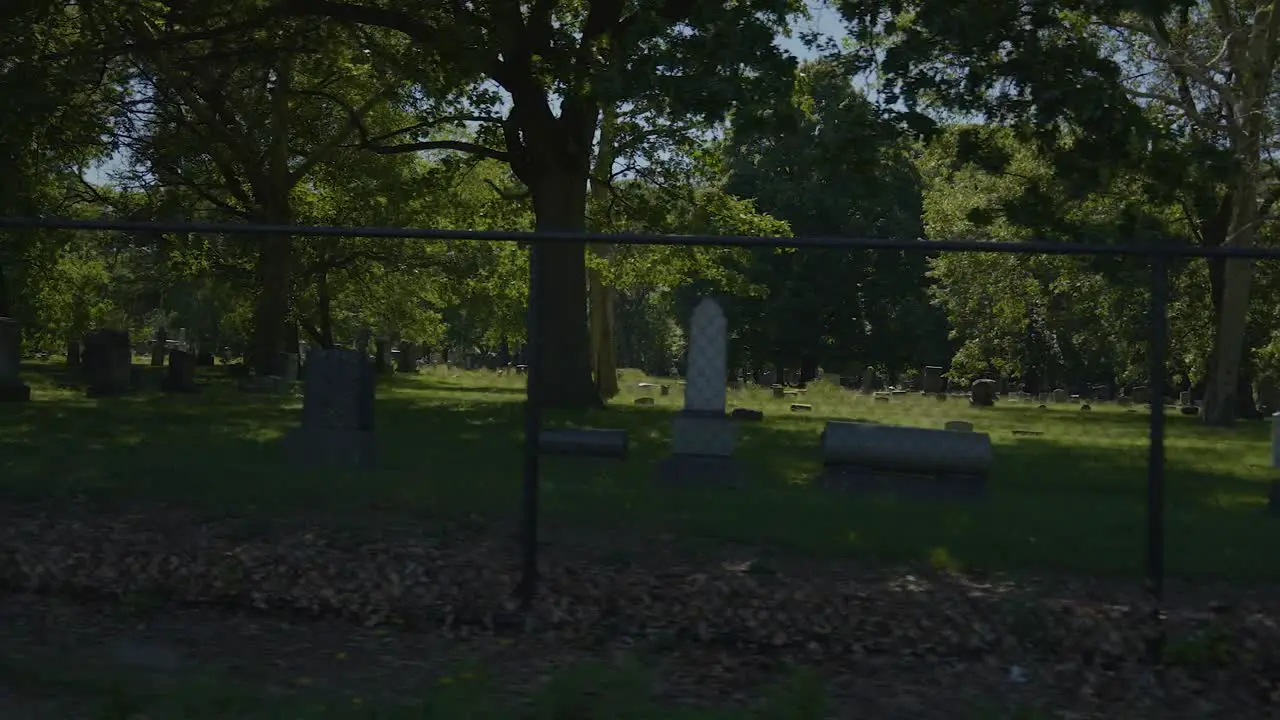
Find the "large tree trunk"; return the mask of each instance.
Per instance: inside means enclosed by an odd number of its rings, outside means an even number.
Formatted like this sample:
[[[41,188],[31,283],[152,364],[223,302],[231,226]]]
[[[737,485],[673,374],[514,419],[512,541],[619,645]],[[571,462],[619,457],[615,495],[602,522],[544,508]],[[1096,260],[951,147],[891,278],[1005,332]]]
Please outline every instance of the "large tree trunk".
[[[539,335],[536,340],[535,379],[539,398],[544,407],[563,408],[595,407],[602,404],[592,381],[587,316],[585,242],[535,242],[532,250],[537,267],[537,328]],[[546,174],[529,183],[536,216],[535,230],[547,232],[581,232],[585,229],[586,179],[584,175]]]
[[[292,237],[285,235],[262,238],[257,264],[259,288],[253,315],[252,345],[251,355],[253,371],[260,376],[281,375],[283,371],[279,354],[285,351],[286,327],[289,311],[290,267],[292,260]]]
[[[1230,258],[1223,263],[1221,286],[1221,305],[1218,312],[1212,368],[1204,399],[1202,418],[1207,425],[1228,426],[1236,419],[1240,405],[1241,365],[1244,358],[1247,323],[1254,262],[1248,259]],[[1247,141],[1238,149],[1243,159],[1232,195],[1232,212],[1226,246],[1250,247],[1256,234],[1259,137],[1257,130],[1246,132]]]
[[[594,374],[596,392],[600,398],[611,398],[618,394],[615,330],[616,290],[606,284],[599,269],[589,267],[587,280],[589,291],[589,319],[592,367]],[[611,107],[607,107],[601,112],[600,133],[597,154],[590,183],[591,196],[598,211],[603,213],[609,194],[608,182],[613,170],[614,153],[613,148],[616,111]],[[614,248],[610,243],[594,243],[590,249],[606,263],[612,260]]]
[[[1228,426],[1236,419],[1240,401],[1241,369],[1253,270],[1251,260],[1232,258],[1226,261],[1224,266],[1222,305],[1216,333],[1216,353],[1213,363],[1213,374],[1207,387],[1203,410],[1205,423],[1217,426]]]
[[[328,269],[320,271],[317,277],[317,304],[319,335],[319,342],[324,349],[333,349],[335,345],[333,333],[332,308],[332,300],[328,280]]]
[[[282,356],[286,343],[286,327],[289,317],[293,254],[293,239],[289,234],[262,236],[257,269],[260,286],[253,317],[252,364],[256,375],[280,376],[284,371]],[[271,142],[269,146],[267,178],[253,189],[262,210],[262,220],[270,224],[289,225],[292,221],[289,158],[289,94],[291,90],[291,58],[285,56],[276,66],[276,75],[272,90]]]

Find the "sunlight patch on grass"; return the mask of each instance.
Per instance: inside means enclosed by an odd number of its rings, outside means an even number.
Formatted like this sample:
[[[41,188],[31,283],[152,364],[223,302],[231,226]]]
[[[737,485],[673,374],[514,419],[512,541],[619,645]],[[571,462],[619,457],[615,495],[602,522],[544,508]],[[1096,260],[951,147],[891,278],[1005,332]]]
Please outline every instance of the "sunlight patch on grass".
[[[767,388],[729,391],[730,405],[763,410],[763,423],[740,423],[736,454],[752,473],[746,486],[735,493],[655,484],[656,463],[669,453],[673,414],[683,403],[683,389],[676,381],[624,371],[620,394],[604,408],[581,413],[547,412],[547,424],[620,428],[630,433],[631,454],[624,462],[544,461],[542,468],[548,521],[575,526],[715,537],[807,553],[872,555],[889,559],[928,560],[936,547],[970,567],[1136,572],[1141,566],[1145,506],[1147,415],[1099,403],[1090,414],[1059,405],[1043,411],[1028,403],[1002,402],[993,408],[973,408],[966,402],[901,394],[884,404],[828,383],[814,383],[801,401],[814,405],[813,413],[790,413],[792,398],[776,399]],[[507,519],[519,502],[522,473],[524,376],[437,369],[379,382],[376,410],[380,468],[372,473],[301,471],[286,464],[278,440],[299,421],[299,397],[244,395],[215,373],[202,375],[206,391],[192,397],[142,393],[128,401],[94,400],[63,391],[41,396],[0,421],[0,488],[27,497],[42,492],[73,494],[82,487],[127,498],[152,498],[235,510],[253,506],[279,512],[317,504],[339,510],[372,506]],[[1201,427],[1194,419],[1170,415],[1167,448],[1171,572],[1280,578],[1280,567],[1250,549],[1280,543],[1280,525],[1261,516],[1271,477],[1268,430],[1263,422],[1226,433]],[[947,420],[965,420],[992,437],[996,455],[988,502],[971,506],[900,502],[827,493],[812,482],[821,470],[819,436],[825,421],[835,417],[941,429]],[[636,387],[641,380],[670,385],[670,395]],[[653,407],[633,405],[642,394],[656,399]],[[1035,430],[1041,435],[1014,435],[1012,430]]]

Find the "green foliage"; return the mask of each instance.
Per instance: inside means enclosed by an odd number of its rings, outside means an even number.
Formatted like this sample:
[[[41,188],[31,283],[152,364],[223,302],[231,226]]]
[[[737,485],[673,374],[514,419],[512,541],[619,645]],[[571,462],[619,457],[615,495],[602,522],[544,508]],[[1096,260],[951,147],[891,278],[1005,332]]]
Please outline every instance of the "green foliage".
[[[101,326],[120,309],[113,297],[118,288],[104,259],[83,243],[66,247],[54,260],[52,266],[38,269],[41,281],[32,300],[37,324],[26,335],[28,343],[35,348],[49,350],[62,348],[68,337],[77,337],[92,328]]]
[[[991,372],[1057,384],[1087,380],[1110,383],[1144,380],[1148,275],[1142,262],[1069,256],[970,254],[950,253],[931,260],[934,302],[946,312],[953,337],[962,343],[951,363],[953,377],[971,378]],[[936,137],[919,162],[925,181],[924,215],[928,235],[935,238],[987,238],[1012,242],[1035,239],[1112,244],[1133,241],[1135,235],[1168,236],[1177,228],[1174,208],[1144,201],[1136,175],[1118,175],[1107,188],[1081,197],[1075,197],[1034,145],[1000,129],[961,127]],[[1178,294],[1182,305],[1171,313],[1175,336],[1190,336],[1204,331],[1204,316],[1186,302],[1191,294]],[[1190,380],[1201,370],[1187,355],[1176,361]],[[1183,288],[1192,280],[1180,273],[1174,279]]]
[[[733,133],[724,150],[730,192],[754,199],[761,209],[785,221],[798,236],[894,237],[914,241],[920,234],[919,182],[906,145],[891,122],[852,85],[844,64],[829,59],[800,67],[791,105],[770,117],[736,117]],[[752,252],[742,272],[760,292],[731,306],[734,327],[742,327],[735,348],[743,362],[815,369],[819,363],[839,367],[880,363],[898,370],[930,354],[940,360],[947,352],[940,342],[929,343],[926,336],[940,337],[938,317],[928,306],[923,284],[924,258],[918,253],[873,252],[832,248],[795,250],[769,248]]]

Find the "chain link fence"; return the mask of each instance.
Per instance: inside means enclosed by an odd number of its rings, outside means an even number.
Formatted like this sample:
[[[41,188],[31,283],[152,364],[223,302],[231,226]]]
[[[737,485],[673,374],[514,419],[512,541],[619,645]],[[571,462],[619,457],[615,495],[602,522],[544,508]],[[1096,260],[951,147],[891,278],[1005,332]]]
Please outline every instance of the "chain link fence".
[[[282,352],[268,353],[209,274],[166,289],[168,304],[193,308],[182,318],[161,318],[135,303],[114,320],[82,308],[62,336],[0,320],[0,396],[34,405],[4,431],[9,492],[83,497],[118,486],[172,500],[193,496],[230,505],[322,501],[333,507],[413,508],[466,516],[482,507],[520,520],[519,601],[535,600],[542,549],[561,527],[589,527],[608,536],[628,527],[817,551],[929,560],[937,567],[1038,567],[1095,572],[1141,569],[1158,608],[1169,561],[1167,511],[1181,534],[1170,539],[1178,572],[1209,574],[1229,556],[1245,576],[1267,571],[1239,558],[1277,533],[1262,511],[1271,482],[1266,432],[1253,428],[1231,441],[1195,424],[1200,398],[1189,383],[1171,384],[1186,353],[1172,352],[1170,310],[1181,312],[1169,278],[1193,258],[1236,258],[1268,266],[1280,253],[1270,249],[796,238],[631,236],[96,221],[4,218],[0,228],[9,233],[52,230],[257,240],[284,235],[321,240],[362,239],[393,248],[401,238],[437,243],[426,256],[394,259],[424,278],[414,291],[370,289],[376,274],[344,276],[335,245],[309,259],[290,326],[301,329]],[[596,335],[555,315],[560,277],[547,267],[546,248],[579,241],[639,248],[714,248],[759,254],[776,248],[905,256],[1111,258],[1146,280],[1114,306],[1147,336],[1124,339],[1132,377],[1066,377],[1029,359],[1014,372],[962,369],[941,329],[897,307],[863,308],[852,284],[848,304],[823,311],[696,278],[663,295],[661,277],[593,297],[593,312],[608,304],[608,350],[602,355]],[[440,296],[431,272],[481,278],[491,246],[527,261],[528,294],[501,308],[480,296]],[[591,351],[597,388],[567,390],[566,347]],[[819,335],[853,316],[861,325],[817,344],[826,350],[788,349],[789,338]],[[564,400],[575,392],[598,395],[603,384],[608,407],[569,412]],[[999,313],[999,298],[978,298],[971,313]],[[1106,327],[1067,327],[1061,337],[1106,333]],[[89,415],[88,401],[118,397],[112,408]],[[521,476],[523,493],[504,492]],[[1087,286],[1072,302],[1092,302]]]

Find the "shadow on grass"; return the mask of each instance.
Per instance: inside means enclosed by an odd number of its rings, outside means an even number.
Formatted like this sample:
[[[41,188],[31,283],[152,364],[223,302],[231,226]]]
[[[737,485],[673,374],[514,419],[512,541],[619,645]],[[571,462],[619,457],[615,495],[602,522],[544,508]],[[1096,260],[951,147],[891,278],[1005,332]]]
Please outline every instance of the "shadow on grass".
[[[522,400],[526,395],[526,387],[472,387],[433,380],[423,380],[416,383],[417,387],[424,390],[448,393],[460,393],[490,395],[505,395],[516,396]]]
[[[906,503],[831,494],[809,486],[820,469],[818,441],[822,420],[787,416],[784,421],[741,424],[737,453],[753,471],[747,486],[737,491],[661,487],[653,482],[656,461],[668,453],[672,415],[666,408],[620,405],[579,414],[548,413],[548,423],[622,428],[631,436],[631,457],[622,462],[547,458],[542,463],[542,512],[548,524],[590,530],[714,538],[827,556],[871,556],[963,567],[1137,573],[1144,557],[1146,460],[1145,445],[1096,446],[1084,432],[1053,438],[1027,437],[997,444],[990,502],[978,505]],[[0,419],[0,492],[14,499],[87,498],[160,500],[228,513],[273,513],[317,509],[357,514],[364,509],[389,509],[430,516],[476,515],[505,522],[517,517],[522,471],[522,404],[509,387],[484,391],[414,378],[381,383],[376,407],[380,468],[366,473],[301,469],[285,464],[278,439],[297,422],[300,398],[243,394],[216,378],[197,396],[138,395],[110,400],[91,400],[46,386],[34,402],[4,409]],[[1168,565],[1172,573],[1263,580],[1280,579],[1280,569],[1260,549],[1280,541],[1280,525],[1262,515],[1266,485],[1254,477],[1170,462],[1168,477]],[[1101,427],[1132,428],[1142,420],[1126,413],[1081,413],[1091,433]],[[473,389],[474,399],[447,395]],[[1222,496],[1247,499],[1223,504]]]

